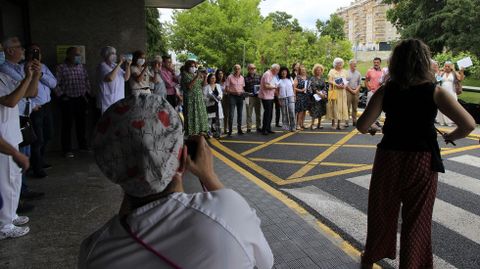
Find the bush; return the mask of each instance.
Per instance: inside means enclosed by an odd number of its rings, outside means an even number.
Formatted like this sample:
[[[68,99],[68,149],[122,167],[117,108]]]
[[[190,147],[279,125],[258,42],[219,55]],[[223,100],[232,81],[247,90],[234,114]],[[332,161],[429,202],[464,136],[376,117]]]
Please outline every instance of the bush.
[[[461,52],[455,55],[452,54],[452,52],[446,52],[444,53],[438,54],[434,56],[434,58],[439,64],[441,67],[447,61],[451,61],[455,63],[456,69],[458,72],[458,67],[456,64],[457,61],[463,58],[467,57],[471,57],[473,64],[473,66],[466,69],[465,71],[465,75],[471,78],[480,79],[480,62],[478,58],[473,54],[468,52]]]

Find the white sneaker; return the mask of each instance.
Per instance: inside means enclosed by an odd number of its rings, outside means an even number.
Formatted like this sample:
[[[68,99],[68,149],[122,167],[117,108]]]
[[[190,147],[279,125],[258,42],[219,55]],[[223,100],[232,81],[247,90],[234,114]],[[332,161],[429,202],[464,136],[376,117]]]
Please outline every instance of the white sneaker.
[[[28,223],[29,222],[29,218],[26,216],[18,216],[17,218],[13,220],[13,224],[16,226],[20,226]]]
[[[21,237],[29,233],[30,230],[28,226],[26,227],[19,227],[12,225],[8,226],[10,227],[5,227],[0,230],[0,240],[6,239],[9,238],[14,238]]]

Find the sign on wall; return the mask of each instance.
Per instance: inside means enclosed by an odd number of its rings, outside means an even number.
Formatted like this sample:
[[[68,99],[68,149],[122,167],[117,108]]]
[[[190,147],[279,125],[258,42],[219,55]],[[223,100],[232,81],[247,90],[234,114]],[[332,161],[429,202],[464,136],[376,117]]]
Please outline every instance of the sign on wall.
[[[76,47],[80,48],[80,52],[82,59],[82,64],[85,64],[86,62],[86,52],[85,54],[86,49],[84,45],[57,45],[56,51],[57,59],[57,63],[59,64],[64,62],[66,57],[66,52],[69,47]]]

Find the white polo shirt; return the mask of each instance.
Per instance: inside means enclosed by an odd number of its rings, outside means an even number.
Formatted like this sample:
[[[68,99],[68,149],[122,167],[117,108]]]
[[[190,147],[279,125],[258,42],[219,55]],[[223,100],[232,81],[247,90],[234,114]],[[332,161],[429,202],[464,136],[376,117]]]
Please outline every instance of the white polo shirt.
[[[137,209],[126,219],[132,230],[139,238],[180,267],[186,269],[194,268],[199,269],[252,269],[255,265],[260,269],[273,268],[273,256],[270,248],[260,228],[260,221],[255,212],[239,194],[229,189],[223,189],[218,191],[193,194],[175,193]],[[82,243],[79,260],[79,268],[139,268],[146,269],[171,268],[165,262],[132,239],[121,225],[119,217],[115,216],[104,226],[88,238]]]
[[[10,144],[14,146],[18,146],[23,140],[20,128],[19,112],[18,105],[12,108],[7,107],[0,104],[0,136]],[[19,83],[4,73],[0,73],[0,97],[8,95],[14,91],[18,87]]]

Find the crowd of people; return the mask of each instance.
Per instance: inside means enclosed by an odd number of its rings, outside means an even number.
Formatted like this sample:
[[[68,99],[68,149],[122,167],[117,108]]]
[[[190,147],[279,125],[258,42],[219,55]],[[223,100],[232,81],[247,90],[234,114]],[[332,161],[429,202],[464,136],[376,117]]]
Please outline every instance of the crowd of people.
[[[100,50],[102,61],[98,66],[96,87],[92,87],[78,47],[68,47],[64,63],[58,65],[54,74],[43,64],[40,45],[32,44],[25,49],[16,37],[3,40],[0,50],[0,239],[20,237],[28,233],[29,217],[16,215],[32,209],[21,204],[20,200],[42,198],[44,194],[29,189],[25,182],[25,173],[29,168],[32,176],[44,178],[51,165],[46,162],[45,152],[53,132],[51,96],[57,99],[61,113],[61,146],[65,158],[74,158],[71,130],[74,122],[78,150],[91,151],[86,136],[86,112],[90,101],[95,99],[100,115],[92,145],[97,164],[109,179],[122,186],[125,194],[120,213],[83,243],[79,263],[80,268],[130,267],[141,262],[148,268],[166,264],[191,268],[201,263],[203,268],[272,268],[273,256],[261,230],[258,217],[240,195],[223,187],[214,170],[211,152],[204,137],[232,135],[236,114],[237,135],[243,135],[243,110],[246,106],[246,133],[252,132],[254,111],[256,131],[264,135],[272,133],[272,122],[275,107],[275,126],[289,132],[304,130],[307,112],[311,117],[310,129],[323,129],[322,117],[331,122],[331,128],[338,130],[349,127],[350,123],[363,133],[382,127],[378,121],[380,114],[385,111],[384,136],[377,149],[369,197],[367,243],[361,262],[367,267],[385,257],[394,257],[398,211],[402,202],[401,268],[432,268],[430,229],[438,172],[444,172],[434,124],[438,109],[440,123],[449,125],[455,122],[458,127],[443,137],[448,143],[464,137],[476,126],[474,120],[455,100],[460,91],[459,82],[464,79],[463,69],[457,73],[452,62],[446,62],[442,71],[431,58],[428,47],[419,40],[411,39],[400,42],[393,52],[388,68],[381,68],[381,58],[375,58],[365,77],[368,107],[357,122],[357,111],[362,78],[355,60],[348,61],[348,69],[344,69],[344,60],[336,57],[326,77],[326,67],[315,63],[309,75],[305,66],[295,62],[291,68],[274,64],[260,75],[253,63],[247,66],[248,73],[243,77],[241,65],[235,65],[230,75],[219,69],[211,73],[193,60],[186,61],[177,75],[170,56],[156,57],[150,62],[143,51],[119,55],[114,47],[105,47]],[[183,194],[182,175],[187,169],[197,176],[205,187],[206,193]],[[184,137],[190,137],[195,149],[184,144]],[[223,255],[232,249],[238,249],[238,255]],[[145,243],[144,239],[154,240],[155,248]],[[410,100],[408,110],[399,100]],[[189,259],[183,259],[188,246]],[[205,251],[213,256],[205,260]],[[216,234],[216,241],[206,235]],[[129,244],[133,238],[138,244]],[[149,251],[155,255],[146,257]]]

